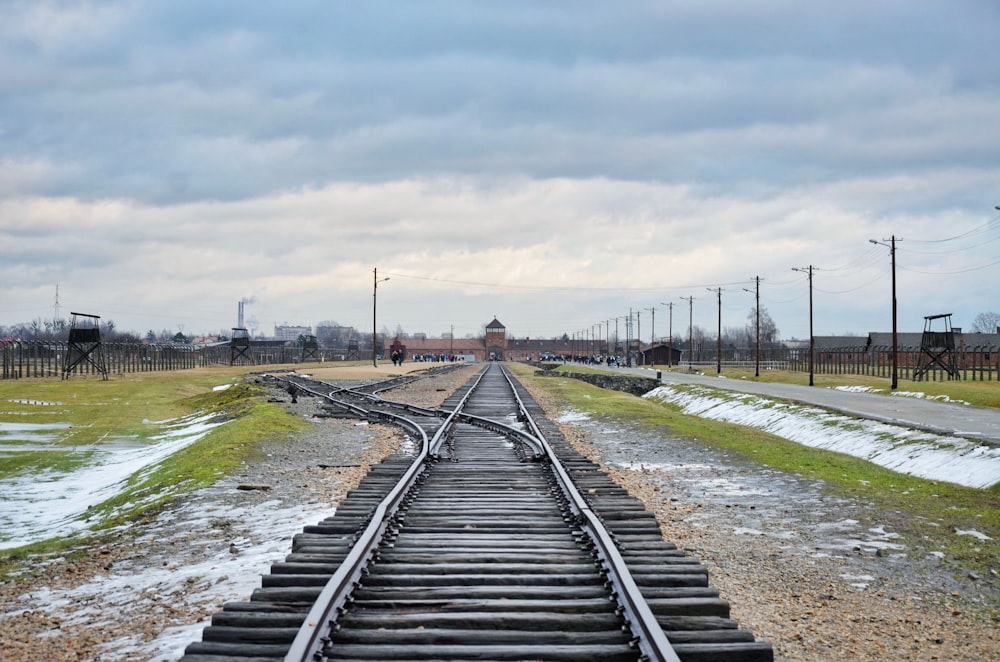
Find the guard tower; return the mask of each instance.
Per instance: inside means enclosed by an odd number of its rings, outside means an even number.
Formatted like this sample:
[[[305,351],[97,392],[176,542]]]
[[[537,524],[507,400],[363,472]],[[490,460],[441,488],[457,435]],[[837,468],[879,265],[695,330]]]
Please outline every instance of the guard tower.
[[[953,328],[951,324],[951,313],[924,317],[925,325],[921,341],[921,357],[923,362],[914,373],[913,381],[922,381],[935,366],[943,370],[951,379],[959,379],[959,373],[955,365],[955,345]],[[943,327],[936,331],[935,326]]]
[[[318,352],[318,343],[316,335],[305,335],[303,339],[301,357],[301,362],[305,362],[309,360],[319,361]]]
[[[104,355],[99,325],[100,316],[71,312],[71,324],[67,349],[63,366],[62,378],[66,380],[75,369],[83,363],[87,363],[93,366],[94,370],[102,375],[104,380],[108,380],[108,372],[107,363]]]
[[[352,361],[361,360],[358,337],[354,331],[352,331],[349,337],[347,347],[347,352],[345,356],[345,360]]]
[[[255,365],[253,355],[250,346],[250,340],[248,332],[246,328],[232,328],[233,333],[230,344],[230,365],[236,365],[238,361],[249,363],[249,365]]]

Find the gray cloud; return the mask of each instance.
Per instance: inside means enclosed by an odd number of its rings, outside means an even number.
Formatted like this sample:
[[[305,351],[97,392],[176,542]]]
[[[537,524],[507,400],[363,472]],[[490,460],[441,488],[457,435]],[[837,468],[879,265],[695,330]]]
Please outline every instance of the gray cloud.
[[[828,332],[866,329],[885,302],[848,293],[885,277],[886,256],[868,253],[867,239],[896,233],[924,239],[987,221],[996,203],[1000,59],[993,56],[1000,13],[989,1],[933,2],[554,2],[449,2],[290,3],[278,8],[236,2],[4,3],[0,9],[0,221],[5,282],[0,291],[18,312],[57,279],[114,283],[138,301],[160,297],[165,316],[187,309],[196,289],[210,287],[225,301],[259,292],[259,306],[280,318],[339,317],[313,310],[320,300],[362,324],[372,264],[438,281],[394,280],[395,293],[414,302],[423,292],[469,308],[472,325],[501,312],[478,310],[484,297],[510,307],[538,302],[521,324],[540,328],[679,293],[670,288],[742,281],[762,273],[777,291],[772,306],[791,318],[804,293],[790,266],[863,262],[863,268],[830,272]],[[997,270],[955,276],[929,275],[954,266],[943,256],[913,255],[924,269],[902,276],[904,284],[978,313]],[[435,318],[399,303],[398,319],[430,328]],[[966,246],[962,264],[987,264],[980,246]],[[914,297],[907,314],[918,320],[927,298]],[[781,327],[802,335],[802,317]],[[743,324],[745,301],[727,323]],[[463,281],[494,283],[499,287],[458,286]]]

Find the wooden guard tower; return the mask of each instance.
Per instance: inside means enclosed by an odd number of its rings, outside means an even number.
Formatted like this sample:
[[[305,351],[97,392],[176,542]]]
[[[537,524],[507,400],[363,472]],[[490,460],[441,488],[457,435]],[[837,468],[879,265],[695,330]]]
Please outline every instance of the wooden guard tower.
[[[949,379],[959,379],[959,373],[955,365],[955,342],[950,313],[924,317],[925,325],[921,341],[921,356],[923,362],[914,373],[913,381],[919,381],[925,378],[930,370],[937,366],[949,375]],[[943,328],[939,330],[934,329],[935,323],[939,323]]]
[[[250,345],[250,340],[248,332],[246,328],[232,328],[233,333],[230,344],[230,365],[236,365],[239,360],[247,362],[251,365],[255,365],[253,356]]]
[[[310,360],[317,361],[319,360],[318,353],[318,343],[316,335],[306,335],[303,340],[301,356],[301,362],[305,362]]]
[[[100,316],[71,312],[72,317],[67,350],[63,365],[62,378],[66,380],[75,369],[83,363],[89,363],[105,380],[109,379],[107,364],[103,351],[99,322]]]
[[[345,359],[350,361],[359,360],[361,359],[358,337],[353,331],[348,340],[347,351]]]

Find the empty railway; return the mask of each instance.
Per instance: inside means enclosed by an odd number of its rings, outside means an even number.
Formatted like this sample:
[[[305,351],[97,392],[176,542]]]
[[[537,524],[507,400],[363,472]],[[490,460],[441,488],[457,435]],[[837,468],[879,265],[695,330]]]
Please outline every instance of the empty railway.
[[[228,603],[185,651],[184,661],[259,660],[772,660],[774,652],[731,619],[727,602],[710,586],[705,566],[663,539],[654,516],[589,460],[574,452],[521,386],[499,363],[492,363],[436,410],[383,401],[377,394],[391,383],[351,391],[297,378],[286,386],[297,394],[326,398],[331,414],[401,425],[417,444],[417,453],[386,458],[329,516],[296,536],[286,560],[274,564],[248,601]]]

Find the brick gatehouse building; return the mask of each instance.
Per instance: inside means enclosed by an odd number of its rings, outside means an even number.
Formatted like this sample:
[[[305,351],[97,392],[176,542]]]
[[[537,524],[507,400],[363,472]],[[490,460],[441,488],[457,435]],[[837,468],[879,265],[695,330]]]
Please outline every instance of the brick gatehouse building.
[[[406,360],[445,360],[452,356],[477,361],[495,360],[522,361],[538,360],[543,355],[565,356],[580,355],[598,355],[603,353],[604,341],[587,343],[566,337],[553,339],[509,338],[506,333],[506,327],[495,317],[486,327],[483,337],[462,339],[446,337],[439,338],[415,337],[385,339],[383,348],[385,357],[389,357],[394,351],[401,352]]]

